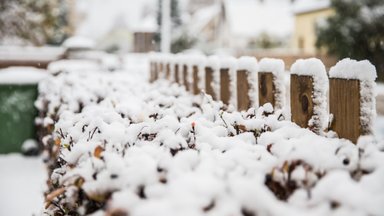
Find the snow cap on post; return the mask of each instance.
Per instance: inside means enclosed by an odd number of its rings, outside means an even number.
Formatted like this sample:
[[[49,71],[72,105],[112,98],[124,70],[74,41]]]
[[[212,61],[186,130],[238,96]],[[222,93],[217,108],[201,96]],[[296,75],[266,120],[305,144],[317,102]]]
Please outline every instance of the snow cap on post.
[[[238,70],[245,70],[253,73],[256,72],[257,72],[258,68],[257,59],[254,57],[247,56],[243,56],[238,59]]]
[[[189,67],[198,66],[198,68],[201,68],[205,66],[206,64],[207,58],[203,55],[199,54],[195,54],[190,56],[187,58],[187,64]]]
[[[220,62],[219,57],[215,55],[212,55],[207,58],[206,66],[212,68],[213,71],[215,71],[219,70],[220,66]]]
[[[223,69],[235,70],[237,66],[237,62],[236,58],[229,56],[223,56],[225,57],[220,57],[220,68]]]
[[[371,81],[373,81],[377,78],[377,74],[375,66],[371,64],[368,60],[357,61],[349,58],[345,58],[341,60],[334,66],[330,68],[329,75],[332,78],[353,79]]]
[[[274,74],[275,76],[284,72],[285,65],[283,60],[280,59],[268,58],[264,58],[260,60],[259,65],[259,71],[262,72],[270,72]]]
[[[324,64],[319,59],[315,58],[310,58],[308,59],[298,59],[291,67],[291,74],[294,74],[306,76],[310,76],[322,78],[327,78],[326,70]]]

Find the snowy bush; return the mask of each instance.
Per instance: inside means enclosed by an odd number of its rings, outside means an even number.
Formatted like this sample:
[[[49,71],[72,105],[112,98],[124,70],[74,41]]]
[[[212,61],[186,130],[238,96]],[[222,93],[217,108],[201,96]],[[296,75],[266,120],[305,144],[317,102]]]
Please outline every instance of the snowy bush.
[[[42,140],[45,146],[45,155],[50,174],[46,196],[45,212],[49,215],[176,215],[360,215],[379,215],[383,213],[384,193],[384,154],[373,137],[362,137],[357,146],[346,140],[322,137],[285,120],[281,111],[274,111],[270,103],[258,108],[253,107],[245,112],[231,112],[223,108],[222,103],[213,101],[210,96],[204,94],[193,96],[176,84],[163,80],[148,84],[144,76],[131,71],[111,73],[92,71],[61,73],[42,82],[39,87],[39,97],[35,105],[41,110],[37,121],[41,126]]]

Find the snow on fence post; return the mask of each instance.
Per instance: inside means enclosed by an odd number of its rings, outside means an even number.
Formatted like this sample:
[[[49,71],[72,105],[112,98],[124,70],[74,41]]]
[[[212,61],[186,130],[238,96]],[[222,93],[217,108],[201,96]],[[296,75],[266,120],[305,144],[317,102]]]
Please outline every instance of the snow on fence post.
[[[256,58],[244,56],[238,59],[238,66],[236,74],[237,86],[236,84],[237,94],[237,108],[239,111],[246,110],[256,104],[257,98],[257,91],[256,87],[257,83],[257,62]]]
[[[337,133],[340,138],[345,138],[350,140],[354,143],[356,143],[360,135],[367,135],[372,134],[372,122],[376,115],[375,102],[375,95],[374,91],[375,85],[375,80],[377,76],[375,67],[368,61],[356,61],[348,58],[340,61],[333,67],[331,68],[329,73],[330,77],[330,112],[332,115],[331,129]]]
[[[219,58],[216,56],[209,56],[207,60],[205,70],[205,90],[208,95],[211,95],[213,100],[218,100],[219,98],[219,83],[218,79],[219,71],[218,71],[220,66],[219,63]]]
[[[328,78],[324,64],[318,59],[315,58],[305,59],[306,60],[301,59],[297,60],[291,67],[291,107],[292,121],[304,128],[308,128],[318,134],[322,133],[327,124],[327,100],[326,96],[328,85]]]
[[[284,87],[284,70],[285,66],[283,61],[279,59],[263,58],[259,63],[258,81],[259,99],[259,104],[260,106],[270,102],[275,109],[279,109],[283,108],[284,104],[284,98],[285,94]]]
[[[233,70],[235,70],[236,60],[234,57],[223,57],[221,58],[220,59],[220,98],[223,103],[227,105],[229,105],[231,101],[230,102],[232,95],[233,97],[233,91],[231,87],[231,82]]]

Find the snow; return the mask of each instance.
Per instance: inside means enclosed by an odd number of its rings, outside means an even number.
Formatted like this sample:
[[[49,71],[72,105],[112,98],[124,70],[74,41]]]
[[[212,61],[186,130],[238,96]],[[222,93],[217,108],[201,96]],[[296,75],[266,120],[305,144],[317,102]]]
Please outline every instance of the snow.
[[[217,71],[220,67],[220,60],[218,56],[213,55],[208,57],[206,62],[206,66],[212,68],[212,70]]]
[[[88,38],[80,36],[74,36],[67,39],[63,42],[62,46],[69,49],[91,49],[95,47],[95,42],[92,40]]]
[[[46,170],[41,157],[34,158],[21,156],[20,154],[10,154],[8,155],[0,155],[0,171],[1,175],[0,182],[0,203],[1,201],[0,215],[11,215],[16,216],[35,215],[39,215],[43,205],[44,200],[43,193],[46,189],[45,182],[47,178]]]
[[[277,75],[284,72],[285,66],[284,61],[283,61],[280,59],[266,58],[262,58],[259,63],[259,71],[262,72],[270,72],[274,74],[275,75]]]
[[[329,75],[332,78],[353,79],[362,80],[373,81],[377,78],[377,74],[375,66],[371,64],[368,60],[365,60],[359,61],[348,58],[345,58],[341,60],[334,66],[330,68]]]
[[[303,13],[305,13],[313,11],[325,9],[330,7],[331,1],[329,0],[296,0],[294,4],[293,9],[294,13],[298,14]]]
[[[300,59],[295,62],[291,67],[291,74],[295,74],[301,76],[311,76],[313,79],[313,88],[312,99],[314,104],[313,111],[314,112],[312,118],[309,120],[308,125],[309,127],[313,127],[317,133],[322,133],[323,129],[327,126],[328,119],[327,108],[327,90],[329,85],[328,82],[329,82],[324,64],[319,59],[315,58],[311,58],[307,59]]]
[[[247,56],[243,56],[238,59],[238,70],[246,70],[251,73],[259,71],[258,70],[258,68],[257,59],[253,57]]]
[[[80,71],[89,70],[87,71],[95,70],[99,70],[99,66],[95,61],[87,60],[60,60],[50,63],[48,66],[48,71],[55,74],[63,71]]]
[[[0,69],[0,83],[3,84],[36,84],[40,81],[47,77],[49,74],[46,70],[34,68],[35,67],[11,67],[4,69]]]
[[[18,46],[0,46],[0,59],[3,60],[21,60],[36,61],[40,61],[44,62],[47,61],[51,61],[59,59],[64,53],[65,49],[61,47],[52,47],[46,46],[40,47]]]

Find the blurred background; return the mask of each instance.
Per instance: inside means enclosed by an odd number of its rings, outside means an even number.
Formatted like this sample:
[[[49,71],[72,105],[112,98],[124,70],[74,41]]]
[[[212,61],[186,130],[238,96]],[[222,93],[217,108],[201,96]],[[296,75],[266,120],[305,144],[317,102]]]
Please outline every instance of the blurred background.
[[[344,0],[169,0],[170,20],[170,51],[174,53],[186,50],[198,50],[206,54],[224,53],[236,56],[249,55],[259,57],[275,57],[284,59],[288,68],[297,58],[316,57],[321,58],[327,67],[333,66],[338,59],[345,57],[360,59],[368,59],[377,67],[380,81],[384,81],[384,0],[362,0],[358,1]],[[59,58],[62,51],[51,47],[60,46],[69,38],[76,36],[78,41],[70,43],[70,46],[79,45],[79,36],[85,44],[84,38],[94,42],[92,48],[112,53],[123,54],[129,52],[160,51],[162,19],[162,0],[10,0],[2,0],[0,4],[0,67],[16,64],[27,64],[28,60],[39,60],[39,67],[43,67],[53,58]],[[22,53],[25,57],[24,63],[16,62]],[[24,48],[18,50],[15,46]],[[37,46],[41,49],[31,49]],[[32,57],[26,57],[30,52]]]
[[[151,51],[173,52],[199,52],[208,55],[214,54],[238,56],[249,55],[257,58],[270,57],[284,59],[287,71],[296,59],[314,57],[320,58],[329,70],[340,58],[349,57],[359,60],[368,59],[376,66],[378,77],[377,111],[379,115],[375,123],[375,132],[384,138],[384,84],[379,83],[384,81],[384,0],[142,0],[0,0],[0,174],[0,202],[4,205],[0,210],[0,215],[30,215],[39,211],[43,200],[44,182],[46,178],[45,167],[40,158],[27,158],[20,155],[20,148],[24,154],[37,154],[35,118],[38,113],[33,104],[38,94],[37,87],[38,81],[48,73],[46,69],[51,62],[63,59],[79,59],[96,60],[108,70],[116,70],[125,61],[125,70],[130,65],[139,63],[135,59],[127,61],[127,56],[142,56]],[[12,152],[19,152],[18,154],[7,154]],[[19,207],[22,202],[24,208]]]

